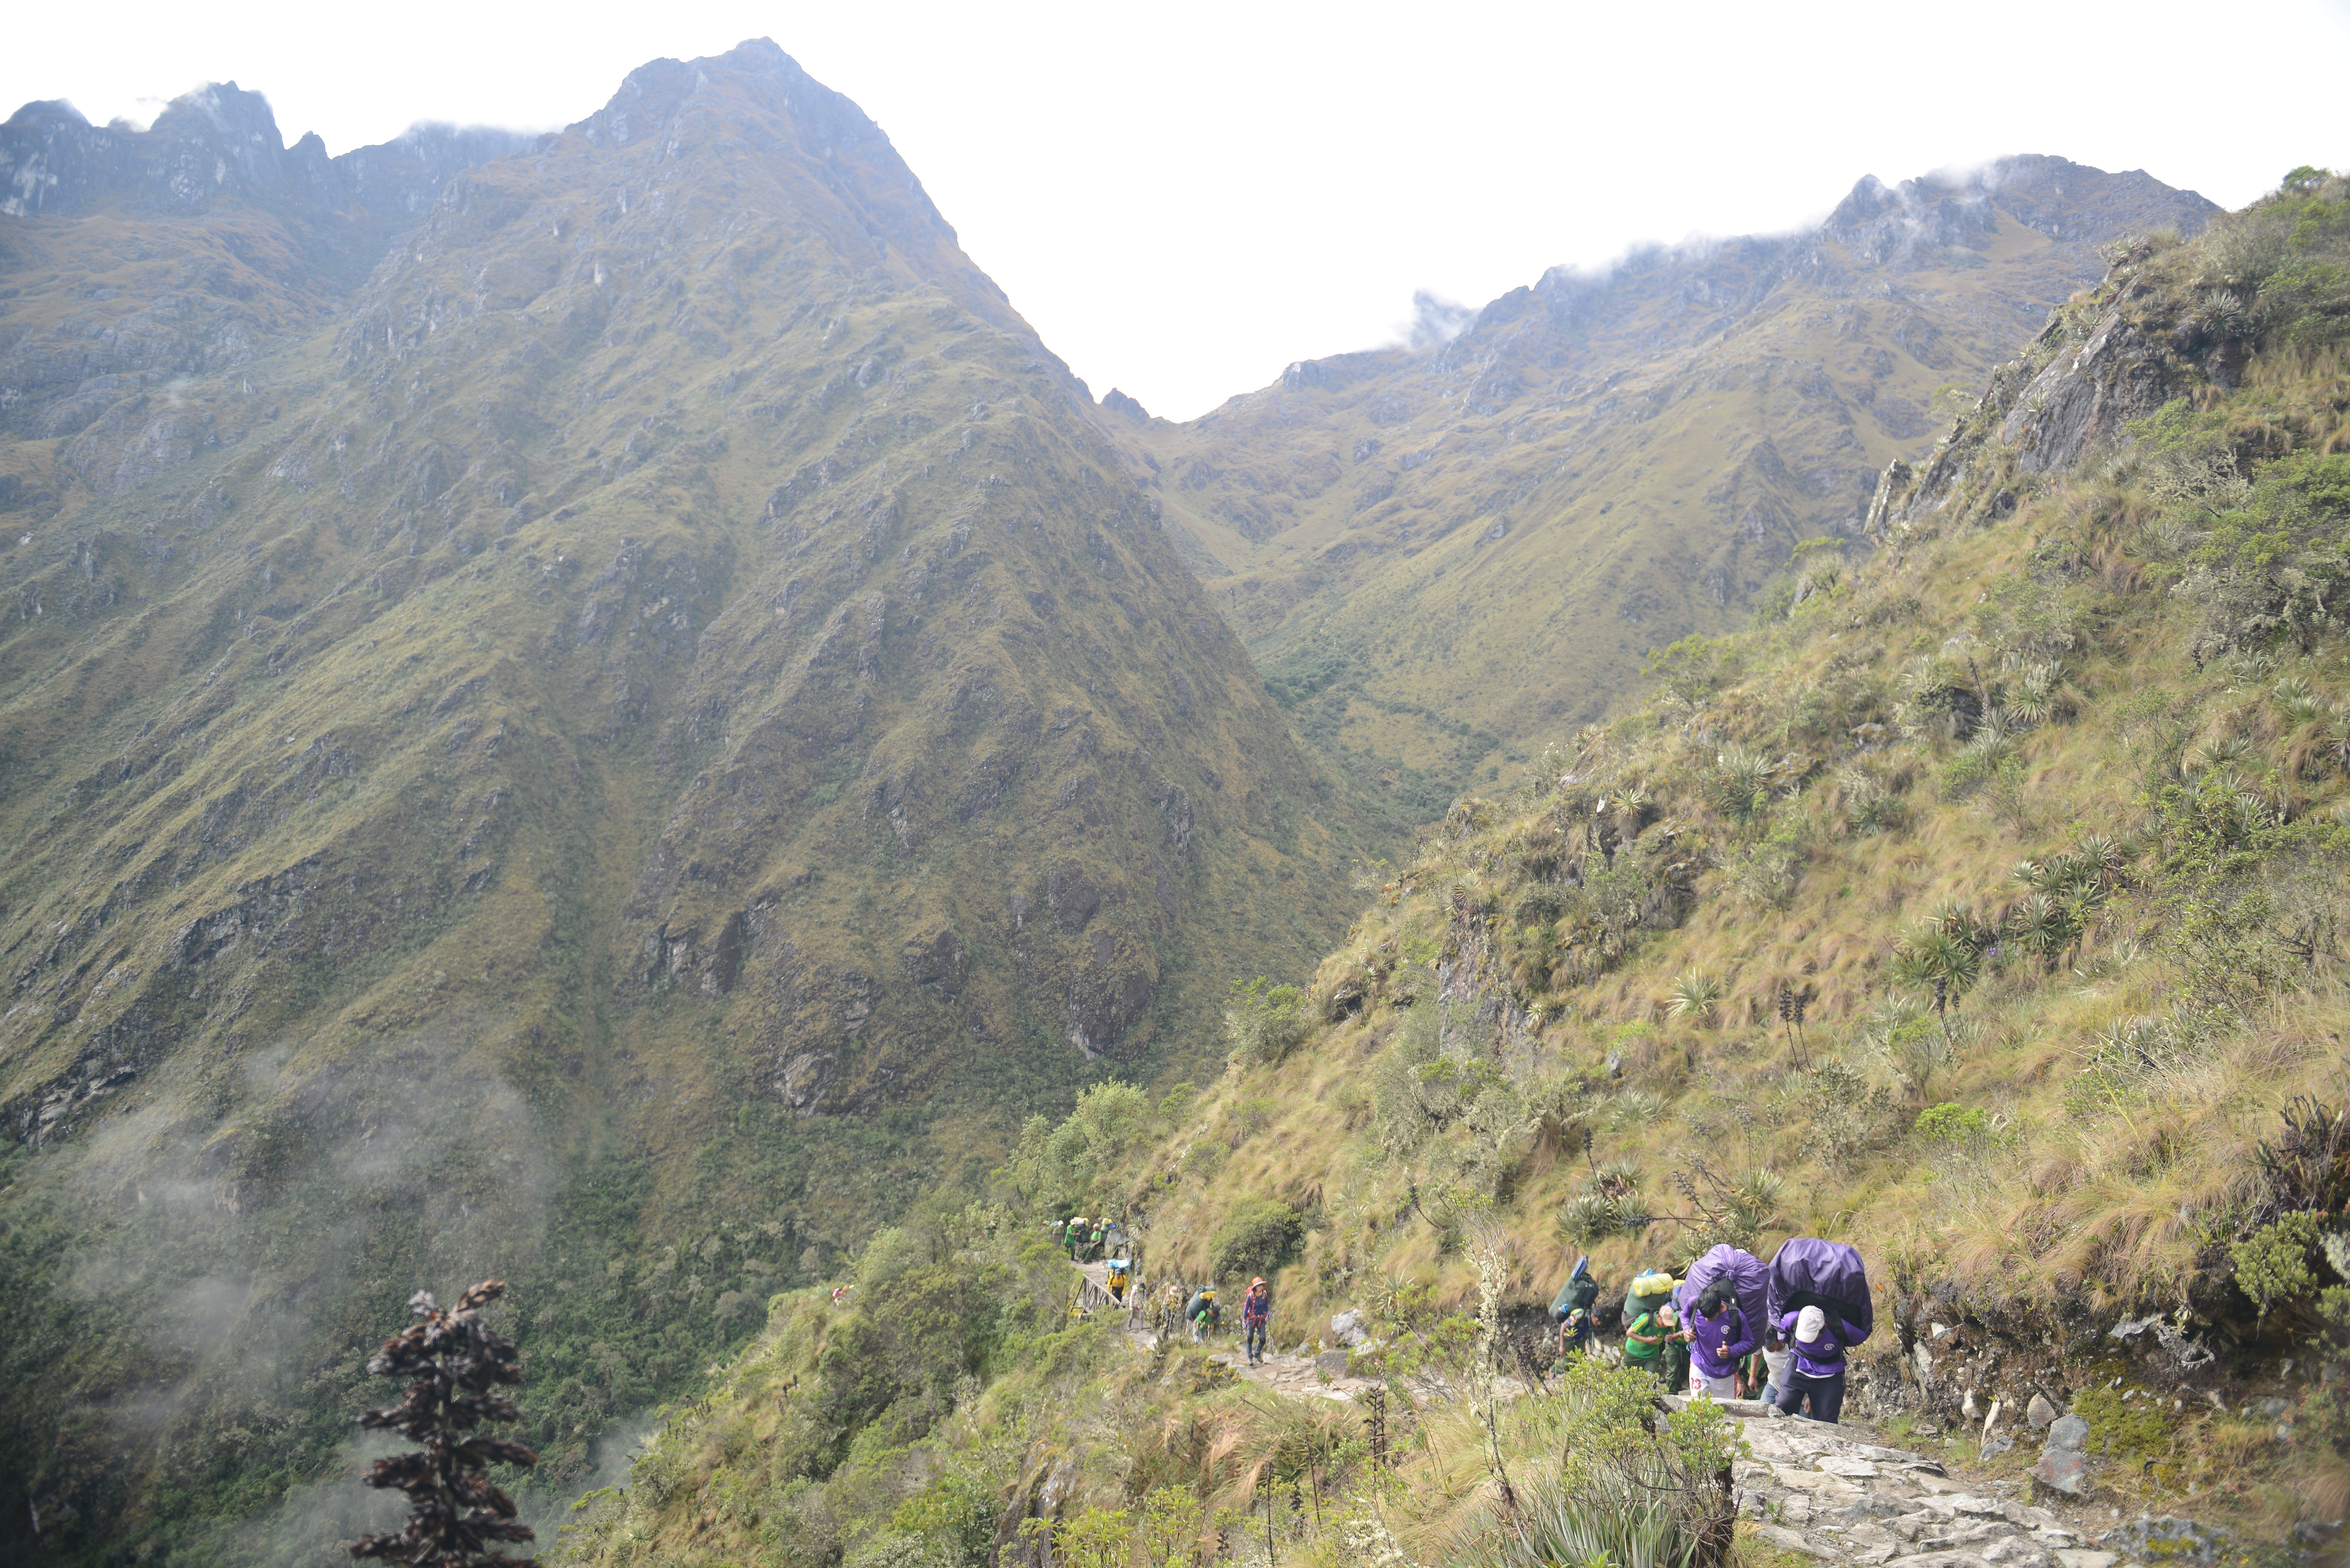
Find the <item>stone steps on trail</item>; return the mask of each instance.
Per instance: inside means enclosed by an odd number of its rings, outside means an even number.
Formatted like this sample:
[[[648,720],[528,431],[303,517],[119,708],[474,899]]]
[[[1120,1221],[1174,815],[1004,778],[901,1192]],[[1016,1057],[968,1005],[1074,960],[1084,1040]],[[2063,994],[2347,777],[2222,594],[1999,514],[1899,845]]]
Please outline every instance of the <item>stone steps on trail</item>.
[[[1264,1386],[1287,1397],[1318,1398],[1349,1404],[1378,1384],[1373,1380],[1345,1374],[1346,1352],[1335,1351],[1309,1356],[1269,1351],[1258,1366],[1251,1366],[1241,1351],[1210,1355],[1209,1360],[1228,1366],[1243,1379]]]
[[[2016,1496],[2018,1482],[1972,1482],[1948,1474],[1944,1460],[1891,1446],[1871,1428],[1856,1421],[1832,1426],[1773,1414],[1759,1401],[1716,1401],[1744,1440],[1747,1451],[1732,1466],[1740,1509],[1757,1535],[1779,1550],[1827,1563],[1894,1568],[2139,1568],[2128,1554],[2096,1548],[2089,1526]],[[1684,1397],[1663,1396],[1667,1407],[1680,1411],[1692,1402]]]

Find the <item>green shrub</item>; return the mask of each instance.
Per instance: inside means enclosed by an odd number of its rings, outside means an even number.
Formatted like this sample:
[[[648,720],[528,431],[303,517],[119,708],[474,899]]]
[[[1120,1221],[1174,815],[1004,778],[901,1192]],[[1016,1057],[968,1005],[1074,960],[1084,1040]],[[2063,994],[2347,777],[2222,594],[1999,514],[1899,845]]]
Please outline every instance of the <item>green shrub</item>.
[[[1055,1127],[1041,1116],[1030,1116],[1002,1174],[1030,1206],[1045,1214],[1066,1215],[1073,1206],[1092,1213],[1095,1177],[1107,1169],[1150,1128],[1151,1104],[1140,1089],[1114,1079],[1083,1090],[1071,1115]]]
[[[957,1556],[941,1543],[924,1535],[907,1533],[894,1529],[885,1531],[849,1552],[844,1561],[844,1568],[957,1568],[965,1560]]]
[[[1561,1240],[1584,1247],[1616,1235],[1646,1228],[1647,1220],[1642,1206],[1636,1198],[1594,1193],[1575,1197],[1562,1207],[1555,1223]]]
[[[1215,1278],[1222,1282],[1244,1282],[1252,1275],[1267,1275],[1296,1256],[1304,1237],[1304,1220],[1295,1210],[1277,1201],[1250,1198],[1237,1203],[1211,1240],[1211,1268]]]
[[[1734,1519],[1734,1497],[1726,1482],[1735,1444],[1728,1420],[1709,1402],[1696,1401],[1690,1411],[1658,1422],[1654,1413],[1657,1384],[1649,1372],[1580,1357],[1561,1379],[1560,1402],[1574,1438],[1560,1472],[1527,1478],[1513,1512],[1498,1502],[1472,1515],[1458,1539],[1458,1561],[1471,1568],[1544,1568],[1605,1563],[1619,1568],[1688,1568],[1701,1559],[1708,1542],[1726,1540]]]
[[[1965,1107],[1948,1102],[1920,1111],[1912,1131],[1926,1144],[1952,1149],[1982,1148],[2013,1144],[2018,1133],[2001,1117],[1978,1107]]]
[[[2318,1282],[2309,1265],[2309,1253],[2319,1242],[2323,1216],[2312,1210],[2284,1214],[2229,1249],[2238,1287],[2252,1302],[2262,1317],[2277,1306],[2314,1290]]]
[[[1732,641],[1693,635],[1681,639],[1661,650],[1652,649],[1641,667],[1641,673],[1652,679],[1670,698],[1686,706],[1696,706],[1738,676],[1741,664],[1740,651]]]
[[[891,1517],[889,1529],[902,1538],[911,1537],[929,1545],[931,1555],[950,1568],[985,1568],[991,1555],[995,1521],[994,1486],[975,1466],[956,1463],[949,1468],[928,1486],[901,1501]]]
[[[1003,1301],[1013,1293],[1006,1271],[941,1263],[913,1268],[861,1296],[854,1312],[833,1330],[817,1364],[825,1387],[826,1416],[844,1431],[854,1429],[903,1397],[927,1394],[943,1399],[958,1379],[980,1372],[1001,1336]]]
[[[1278,1063],[1306,1036],[1311,1023],[1301,988],[1286,984],[1276,984],[1261,976],[1247,982],[1234,981],[1224,1016],[1224,1030],[1227,1045],[1243,1062],[1269,1064]]]
[[[2263,466],[2243,504],[2208,516],[2208,531],[2188,559],[2187,574],[2172,592],[2197,608],[2199,618],[2190,652],[2200,660],[2234,649],[2266,649],[2291,639],[2305,648],[2320,629],[2331,624],[2329,608],[2350,578],[2350,561],[2343,544],[2345,523],[2350,521],[2350,455],[2302,452]]]

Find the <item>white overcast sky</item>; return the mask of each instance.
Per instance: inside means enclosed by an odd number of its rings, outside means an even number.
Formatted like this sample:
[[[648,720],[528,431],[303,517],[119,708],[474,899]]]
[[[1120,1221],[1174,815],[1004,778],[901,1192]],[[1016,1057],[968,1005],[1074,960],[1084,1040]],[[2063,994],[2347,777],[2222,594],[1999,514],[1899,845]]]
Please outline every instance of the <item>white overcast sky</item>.
[[[588,115],[643,60],[708,54],[765,35],[882,125],[978,261],[1097,394],[1116,384],[1168,416],[1186,419],[1274,379],[1287,361],[1392,341],[1419,288],[1477,305],[1559,263],[1594,266],[1642,241],[1785,229],[1822,215],[1865,172],[1892,180],[2016,151],[2055,153],[2108,169],[2137,168],[2237,206],[2303,161],[2350,167],[2350,0],[2239,0],[2231,5],[1981,0],[1964,5],[1704,4],[1082,5],[700,3],[549,5],[411,0],[396,5],[126,4],[36,6],[16,15],[0,64],[0,114],[32,98],[68,98],[93,119],[151,119],[162,102],[206,79],[265,92],[288,141],[313,129],[338,153],[430,119],[550,129]]]

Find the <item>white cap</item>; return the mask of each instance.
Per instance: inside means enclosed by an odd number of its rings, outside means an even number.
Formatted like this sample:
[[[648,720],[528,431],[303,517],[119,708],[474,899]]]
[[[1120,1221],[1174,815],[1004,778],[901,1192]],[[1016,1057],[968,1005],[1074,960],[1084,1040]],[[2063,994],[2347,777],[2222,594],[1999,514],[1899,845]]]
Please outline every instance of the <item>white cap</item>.
[[[1825,1314],[1816,1306],[1805,1306],[1799,1312],[1795,1331],[1795,1338],[1799,1343],[1809,1345],[1818,1341],[1825,1326]]]

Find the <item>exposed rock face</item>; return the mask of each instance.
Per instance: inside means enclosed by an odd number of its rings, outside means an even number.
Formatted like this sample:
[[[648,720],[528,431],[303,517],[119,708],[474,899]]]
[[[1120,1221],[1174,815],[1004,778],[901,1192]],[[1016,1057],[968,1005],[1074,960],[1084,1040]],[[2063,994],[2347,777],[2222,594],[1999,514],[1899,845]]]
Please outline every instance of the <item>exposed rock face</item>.
[[[1090,1059],[1179,1061],[1211,1049],[1221,995],[1237,975],[1305,972],[1349,906],[1335,877],[1347,823],[1099,430],[1083,389],[978,269],[878,127],[763,42],[707,60],[648,65],[587,120],[444,180],[421,143],[322,172],[276,147],[258,98],[224,88],[184,102],[129,153],[54,114],[20,116],[54,200],[6,219],[11,252],[114,296],[9,298],[0,348],[20,391],[0,428],[13,514],[0,552],[0,1127],[29,1150],[0,1215],[117,1214],[75,1267],[7,1275],[23,1325],[62,1322],[71,1282],[120,1265],[140,1282],[80,1342],[0,1339],[21,1422],[10,1458],[60,1539],[140,1529],[154,1455],[221,1477],[331,1451],[359,1397],[338,1366],[359,1302],[495,1260],[534,1305],[540,1382],[608,1376],[560,1357],[598,1340],[650,1399],[739,1324],[716,1309],[828,1268],[894,1206],[1076,1085]],[[438,178],[422,216],[354,291],[262,199],[325,187],[390,212]],[[252,155],[203,192],[172,184],[211,137],[244,138]],[[688,1227],[707,1244],[666,1272],[639,1257]],[[567,1428],[542,1468],[585,1469],[588,1433]],[[591,1334],[569,1318],[616,1292],[628,1302]]]
[[[2128,273],[2148,253],[2140,246],[2090,296],[2092,310],[2053,315],[2023,357],[1997,367],[1977,408],[1959,421],[1919,465],[1896,459],[1881,472],[1865,523],[1871,539],[1897,540],[1912,528],[2006,516],[2016,504],[2009,478],[2069,469],[2085,456],[2126,443],[2128,427],[2198,385],[2234,386],[2249,349],[2242,338],[2190,315],[2168,294],[2149,287]]]
[[[2112,444],[2128,421],[2153,412],[2176,393],[2180,380],[2165,367],[2160,348],[2126,317],[2122,303],[2116,303],[2085,344],[2054,357],[2025,388],[2002,425],[2001,437],[2016,452],[2018,466],[2026,472],[2053,472],[2071,467],[2092,444]]]

